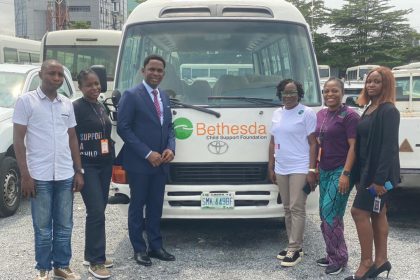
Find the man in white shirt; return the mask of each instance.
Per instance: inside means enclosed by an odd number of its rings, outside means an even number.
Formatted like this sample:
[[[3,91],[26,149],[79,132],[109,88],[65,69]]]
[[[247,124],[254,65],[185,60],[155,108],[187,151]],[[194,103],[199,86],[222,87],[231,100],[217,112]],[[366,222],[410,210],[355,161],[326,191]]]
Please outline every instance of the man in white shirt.
[[[22,193],[24,197],[30,197],[32,217],[35,236],[35,250],[36,268],[39,272],[36,280],[48,280],[50,271],[54,266],[54,275],[63,279],[81,279],[69,267],[71,256],[71,238],[73,223],[73,193],[81,190],[84,184],[82,176],[83,172],[75,129],[76,123],[72,103],[67,97],[56,94],[64,80],[64,72],[63,67],[57,60],[47,60],[42,65],[39,75],[42,83],[36,90],[28,92],[18,98],[13,115],[14,131],[14,148],[21,175],[21,181]]]

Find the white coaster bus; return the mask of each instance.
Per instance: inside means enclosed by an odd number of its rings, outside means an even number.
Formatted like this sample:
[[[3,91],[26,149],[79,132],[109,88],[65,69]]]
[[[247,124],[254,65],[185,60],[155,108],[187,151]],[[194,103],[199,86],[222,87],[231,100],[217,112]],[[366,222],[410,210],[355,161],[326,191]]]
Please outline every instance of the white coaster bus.
[[[66,30],[47,32],[42,39],[42,46],[41,61],[48,59],[57,59],[71,71],[72,76],[76,89],[78,89],[76,77],[80,70],[87,68],[93,65],[101,65],[105,66],[107,73],[107,86],[108,90],[105,96],[110,96],[112,91],[117,57],[121,39],[121,31],[109,30],[81,29]]]
[[[26,39],[10,36],[4,35],[0,35],[0,63],[23,64],[32,64],[40,62],[40,58],[41,42],[33,40]]]
[[[400,158],[402,187],[420,187],[420,64],[416,70],[409,66],[406,70],[403,65],[397,70],[393,70],[396,81],[397,93],[397,100],[396,105],[400,112],[401,119],[400,124],[399,138],[400,144]]]
[[[377,67],[379,67],[379,65],[358,65],[356,66],[350,67],[346,69],[346,80],[349,81],[364,81],[366,75],[373,69]]]
[[[139,71],[146,55],[159,54],[167,61],[165,78],[159,87],[175,98],[172,108],[177,144],[175,160],[171,165],[165,192],[163,218],[270,218],[284,216],[277,186],[270,183],[267,176],[268,149],[272,112],[280,106],[276,93],[276,85],[285,78],[292,78],[301,82],[305,91],[305,97],[302,102],[317,111],[322,105],[317,66],[308,26],[300,12],[288,2],[281,0],[217,0],[211,1],[203,0],[145,1],[131,13],[125,25],[116,72],[115,87],[121,92],[143,81]],[[220,75],[211,87],[207,78],[195,78],[192,84],[185,80],[180,72],[181,66],[186,64],[207,65],[206,69],[212,69],[214,64],[249,65],[246,71]],[[111,187],[117,195],[129,195],[128,186],[122,171],[115,168]],[[308,197],[308,208],[317,209],[318,193]],[[114,133],[117,152],[122,147],[122,140]],[[229,204],[217,205],[218,197],[228,198]]]
[[[331,72],[330,67],[329,65],[318,65],[318,71],[321,83],[322,84],[326,82],[331,76]]]

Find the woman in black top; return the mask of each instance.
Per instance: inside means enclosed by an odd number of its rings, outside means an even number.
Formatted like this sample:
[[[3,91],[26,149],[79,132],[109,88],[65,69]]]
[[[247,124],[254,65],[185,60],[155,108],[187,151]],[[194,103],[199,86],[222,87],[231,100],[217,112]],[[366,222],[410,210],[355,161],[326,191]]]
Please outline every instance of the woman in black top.
[[[400,115],[394,104],[396,99],[395,80],[391,71],[384,67],[379,67],[372,70],[367,76],[364,88],[359,98],[359,104],[364,105],[369,104],[362,117],[357,127],[356,152],[356,164],[352,171],[357,183],[357,192],[351,212],[356,225],[361,249],[361,260],[356,274],[345,279],[361,279],[374,278],[382,272],[391,270],[391,266],[387,256],[388,223],[386,214],[388,198],[391,184],[394,188],[399,182],[399,143],[398,138]],[[375,246],[375,259],[372,258],[373,242]]]
[[[85,241],[84,264],[89,266],[89,272],[98,278],[106,278],[110,277],[110,273],[107,268],[113,265],[112,260],[106,260],[105,211],[107,203],[110,183],[112,172],[112,165],[114,157],[114,146],[111,137],[111,122],[106,112],[104,105],[99,103],[97,99],[101,91],[100,83],[97,75],[93,70],[89,69],[80,71],[77,77],[80,91],[82,91],[83,97],[73,102],[77,125],[76,130],[78,136],[81,156],[84,173],[85,187],[81,192],[86,208]]]

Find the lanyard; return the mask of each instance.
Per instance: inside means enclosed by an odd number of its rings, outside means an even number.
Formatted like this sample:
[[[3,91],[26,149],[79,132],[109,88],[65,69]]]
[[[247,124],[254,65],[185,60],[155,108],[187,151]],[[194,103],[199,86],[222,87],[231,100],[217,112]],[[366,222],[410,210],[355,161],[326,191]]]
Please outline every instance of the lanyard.
[[[101,113],[96,110],[92,103],[85,100],[87,102],[88,102],[91,108],[100,121],[102,129],[103,135],[103,139],[106,139],[106,126],[105,119],[103,118]],[[98,103],[97,103],[95,104],[100,104]]]
[[[317,138],[317,141],[320,146],[324,137],[324,134],[327,130],[329,123],[336,117],[339,112],[344,107],[340,106],[331,117],[327,118],[329,110],[327,108],[326,113],[325,118],[324,118],[320,128],[319,135]],[[327,120],[328,118],[328,122]]]

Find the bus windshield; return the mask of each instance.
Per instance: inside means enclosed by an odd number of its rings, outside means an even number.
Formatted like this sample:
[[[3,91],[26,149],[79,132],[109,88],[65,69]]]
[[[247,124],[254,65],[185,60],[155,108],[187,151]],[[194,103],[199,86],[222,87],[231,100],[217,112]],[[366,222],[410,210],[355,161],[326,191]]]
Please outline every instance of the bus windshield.
[[[113,81],[117,55],[118,53],[118,46],[101,46],[97,45],[93,46],[66,46],[62,45],[58,46],[50,45],[46,45],[46,55],[45,59],[56,59],[65,65],[70,70],[73,80],[75,81],[78,73],[83,69],[88,68],[93,65],[104,65],[107,70],[107,81]]]
[[[158,54],[163,56],[167,62],[165,77],[160,86],[164,90],[172,97],[187,104],[219,107],[252,106],[259,106],[259,104],[249,102],[249,98],[260,98],[272,100],[274,105],[280,103],[276,95],[276,86],[282,79],[291,78],[302,83],[305,91],[305,96],[302,102],[310,106],[319,106],[321,103],[318,83],[316,75],[316,66],[305,26],[294,23],[255,21],[228,21],[208,22],[204,20],[190,22],[186,21],[139,24],[128,26],[126,32],[120,56],[119,69],[117,76],[116,86],[121,92],[136,85],[143,80],[140,71],[144,57],[151,54]]]
[[[23,85],[25,81],[25,74],[20,73],[4,72],[0,72],[0,107],[12,108],[14,105],[18,97],[22,90]]]

